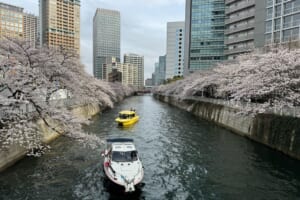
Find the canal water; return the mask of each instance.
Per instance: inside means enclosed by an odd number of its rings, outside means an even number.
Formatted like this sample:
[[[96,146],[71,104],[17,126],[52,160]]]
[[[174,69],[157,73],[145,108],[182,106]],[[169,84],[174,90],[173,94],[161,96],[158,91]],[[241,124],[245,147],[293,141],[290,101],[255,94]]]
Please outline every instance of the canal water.
[[[155,100],[152,96],[130,97],[113,109],[93,118],[91,125],[85,127],[85,131],[96,134],[102,139],[118,137],[130,137],[134,139],[145,168],[144,187],[139,191],[131,195],[109,190],[103,174],[100,153],[104,147],[94,150],[90,149],[68,138],[62,137],[53,143],[51,151],[40,158],[27,157],[0,175],[0,199],[24,200],[63,199],[103,200],[110,199],[134,199],[163,200],[168,199],[191,200],[210,199],[215,200],[250,199],[300,199],[300,162],[289,158],[277,152],[239,136],[205,121],[200,120],[188,113]],[[119,110],[135,108],[140,116],[140,121],[131,128],[123,129],[116,126],[114,120]]]

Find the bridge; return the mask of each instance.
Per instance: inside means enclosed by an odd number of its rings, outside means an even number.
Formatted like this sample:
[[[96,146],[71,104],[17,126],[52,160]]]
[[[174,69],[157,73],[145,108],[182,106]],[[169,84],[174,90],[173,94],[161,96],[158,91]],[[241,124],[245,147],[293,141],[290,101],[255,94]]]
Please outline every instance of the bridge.
[[[146,88],[142,90],[138,90],[134,92],[134,95],[140,95],[151,94],[152,93],[151,88]]]

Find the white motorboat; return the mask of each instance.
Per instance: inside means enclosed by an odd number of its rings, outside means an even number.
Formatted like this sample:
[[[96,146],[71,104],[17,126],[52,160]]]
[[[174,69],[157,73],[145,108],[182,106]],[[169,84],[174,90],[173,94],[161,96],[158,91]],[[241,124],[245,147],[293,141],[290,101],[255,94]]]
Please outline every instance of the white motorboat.
[[[125,138],[117,138],[113,139],[107,139],[107,143],[105,152],[101,155],[104,157],[104,171],[109,180],[114,183],[125,188],[125,192],[131,192],[135,191],[136,187],[142,180],[144,175],[144,171],[142,163],[139,158],[137,152],[133,139]]]

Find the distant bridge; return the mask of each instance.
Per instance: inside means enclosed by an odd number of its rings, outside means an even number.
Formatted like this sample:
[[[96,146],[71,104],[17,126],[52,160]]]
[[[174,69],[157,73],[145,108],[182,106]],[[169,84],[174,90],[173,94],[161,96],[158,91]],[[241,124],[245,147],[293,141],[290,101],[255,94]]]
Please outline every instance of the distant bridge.
[[[139,90],[135,91],[134,95],[140,95],[151,94],[151,89],[147,88],[143,90]]]

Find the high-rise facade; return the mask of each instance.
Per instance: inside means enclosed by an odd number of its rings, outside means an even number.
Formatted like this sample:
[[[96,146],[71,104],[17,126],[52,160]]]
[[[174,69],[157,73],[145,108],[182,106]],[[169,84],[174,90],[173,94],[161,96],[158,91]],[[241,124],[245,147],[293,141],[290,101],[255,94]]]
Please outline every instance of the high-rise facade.
[[[106,57],[106,58],[103,65],[102,66],[103,75],[102,80],[110,81],[113,80],[119,80],[124,84],[133,86],[137,88],[139,87],[138,76],[138,67],[136,64],[128,63],[122,63],[115,57]],[[118,77],[117,79],[115,78]]]
[[[40,32],[40,41],[41,45],[46,45],[52,47],[61,47],[75,51],[79,56],[80,52],[80,0],[40,0]]]
[[[28,41],[32,47],[35,47],[37,43],[38,39],[37,37],[38,37],[37,33],[38,29],[38,17],[35,16],[31,14],[24,13],[23,18],[24,36],[25,41]]]
[[[137,65],[132,64],[128,63],[126,63],[119,65],[118,70],[118,71],[122,72],[122,83],[124,84],[133,86],[137,88],[139,87],[138,80],[138,70]]]
[[[182,76],[183,74],[184,62],[184,29],[185,23],[183,22],[168,22],[167,25],[167,43],[166,60],[165,75],[164,79],[169,79],[174,77],[175,76]]]
[[[167,57],[166,55],[164,56],[159,56],[158,69],[158,75],[157,73],[158,83],[159,85],[164,83],[164,82],[166,79],[166,61]],[[172,76],[171,78],[173,78]]]
[[[166,74],[166,55],[164,56],[159,56],[159,62],[155,63],[154,71],[152,79],[153,83],[153,85],[159,85],[163,84],[166,79],[165,80]]]
[[[229,60],[234,59],[240,54],[251,52],[255,48],[261,48],[264,44],[264,25],[265,17],[264,19],[265,7],[265,0],[225,0],[226,9],[225,12],[226,17],[225,24],[226,25],[225,36],[226,37],[225,42],[226,47],[225,54]]]
[[[15,6],[2,3],[0,3],[0,38],[8,37],[13,38],[18,38],[22,39],[24,37],[23,20],[23,8]]]
[[[280,43],[283,44],[288,44],[288,45],[293,43],[300,47],[299,43],[300,39],[300,0],[266,0],[266,7],[265,5],[266,12],[265,35],[265,45],[276,44]]]
[[[141,89],[144,87],[144,57],[136,54],[129,53],[124,55],[124,64],[132,64],[132,65],[137,67],[137,69],[136,69],[138,74],[137,81],[137,83],[135,83],[136,86]]]
[[[255,0],[239,0],[235,1],[225,0],[226,10],[226,14],[227,18],[225,21],[226,29],[225,33],[226,37],[225,44],[227,45],[227,49],[225,53],[228,57],[228,59],[234,59],[237,55],[248,52],[254,49],[254,38],[255,16]]]
[[[103,64],[105,64],[106,57],[115,57],[119,63],[120,59],[120,15],[119,11],[103,9],[98,8],[94,16],[93,21],[93,72],[95,77],[99,79],[103,79]]]
[[[145,80],[145,86],[148,87],[152,87],[153,86],[153,82],[152,78],[149,78]]]
[[[152,85],[158,86],[156,85],[160,85],[160,81],[159,68],[159,64],[157,61],[154,65],[154,69],[153,78],[154,76],[153,80],[154,84]]]
[[[185,51],[184,68],[185,72],[192,72],[196,70],[207,69],[211,68],[215,63],[227,59],[224,55],[224,31],[225,27],[224,23],[225,19],[225,4],[224,0],[186,0],[186,6],[185,29]]]

